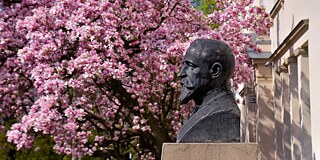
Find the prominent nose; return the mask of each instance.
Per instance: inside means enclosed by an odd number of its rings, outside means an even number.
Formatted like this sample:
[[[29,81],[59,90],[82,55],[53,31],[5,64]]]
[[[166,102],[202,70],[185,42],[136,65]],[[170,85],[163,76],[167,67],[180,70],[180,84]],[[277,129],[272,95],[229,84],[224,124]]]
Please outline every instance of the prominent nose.
[[[186,72],[186,68],[188,67],[184,66],[183,67],[178,75],[179,78],[182,78],[187,76]]]

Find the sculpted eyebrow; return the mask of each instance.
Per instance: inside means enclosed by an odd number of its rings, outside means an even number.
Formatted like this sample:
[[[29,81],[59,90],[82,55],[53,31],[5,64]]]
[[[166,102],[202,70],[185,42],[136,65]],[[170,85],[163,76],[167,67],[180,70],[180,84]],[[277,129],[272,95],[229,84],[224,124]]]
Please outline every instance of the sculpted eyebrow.
[[[197,65],[188,60],[185,60],[185,64],[186,64],[191,67],[199,67]]]

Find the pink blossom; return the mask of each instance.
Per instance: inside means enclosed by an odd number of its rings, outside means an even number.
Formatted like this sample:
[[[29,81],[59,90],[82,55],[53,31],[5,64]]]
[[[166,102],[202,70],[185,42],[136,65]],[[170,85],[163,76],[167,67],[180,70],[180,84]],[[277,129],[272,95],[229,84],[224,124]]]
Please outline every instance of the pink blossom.
[[[238,83],[249,82],[252,78],[252,67],[248,63],[247,46],[259,51],[251,41],[251,37],[240,33],[244,29],[255,31],[259,35],[268,33],[271,23],[264,9],[257,7],[248,7],[253,1],[243,0],[232,1],[228,0],[217,0],[216,5],[219,9],[206,17],[194,9],[189,0],[173,0],[169,1],[151,0],[78,1],[66,0],[44,0],[40,1],[24,0],[22,2],[6,4],[0,2],[0,84],[0,119],[13,118],[11,122],[4,122],[6,126],[11,126],[10,130],[6,130],[1,123],[0,129],[7,132],[8,141],[16,145],[18,149],[23,148],[30,148],[37,132],[54,138],[54,150],[58,153],[80,158],[86,155],[92,155],[98,149],[113,150],[107,158],[117,155],[112,153],[126,153],[130,150],[124,151],[128,144],[133,144],[147,137],[153,136],[146,146],[152,146],[163,141],[174,141],[175,136],[181,125],[181,120],[187,118],[193,106],[192,102],[186,105],[180,106],[177,99],[180,85],[177,77],[183,56],[191,41],[199,37],[222,40],[229,44],[233,49],[236,59],[236,68],[232,79],[236,88]],[[135,153],[141,158],[152,159],[160,155],[152,152],[148,147],[136,145],[140,151]],[[214,24],[218,27],[212,29],[209,24]],[[156,135],[167,135],[160,138]],[[13,121],[18,123],[9,124]]]

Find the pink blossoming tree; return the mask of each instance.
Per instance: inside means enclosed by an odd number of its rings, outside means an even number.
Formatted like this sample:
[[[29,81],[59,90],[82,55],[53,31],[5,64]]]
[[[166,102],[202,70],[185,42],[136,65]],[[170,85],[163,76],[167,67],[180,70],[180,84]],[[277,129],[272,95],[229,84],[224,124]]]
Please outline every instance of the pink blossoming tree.
[[[233,78],[234,84],[250,81],[252,69],[248,63],[247,50],[248,46],[255,48],[251,41],[251,37],[240,32],[244,29],[249,29],[254,31],[259,35],[267,33],[271,24],[264,10],[257,7],[248,7],[253,0],[217,0],[215,10],[205,17],[201,12],[194,10],[189,0],[30,0],[12,1],[6,0],[0,3],[0,130],[6,131],[8,140],[16,145],[17,149],[31,147],[38,134],[50,137],[54,140],[54,149],[57,153],[70,155],[74,157],[92,156],[111,157],[119,159],[123,159],[129,156],[142,159],[159,158],[162,142],[171,142],[175,140],[175,136],[181,125],[181,120],[187,117],[191,109],[190,105],[180,106],[177,97],[179,93],[179,83],[177,76],[183,55],[190,42],[198,37],[222,40],[228,43],[233,49],[236,59],[236,68]]]

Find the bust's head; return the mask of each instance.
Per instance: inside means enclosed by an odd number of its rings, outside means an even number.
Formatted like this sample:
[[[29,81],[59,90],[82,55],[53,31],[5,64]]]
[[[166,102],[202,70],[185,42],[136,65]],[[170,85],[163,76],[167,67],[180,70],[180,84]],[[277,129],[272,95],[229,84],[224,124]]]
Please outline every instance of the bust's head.
[[[179,98],[182,104],[187,102],[193,98],[196,102],[203,98],[209,91],[219,87],[225,88],[228,84],[228,82],[231,77],[235,67],[235,61],[234,56],[230,47],[225,43],[221,41],[216,40],[202,39],[197,39],[191,43],[184,58],[184,64],[182,69],[178,76],[181,78],[181,82],[182,86],[181,94]]]

